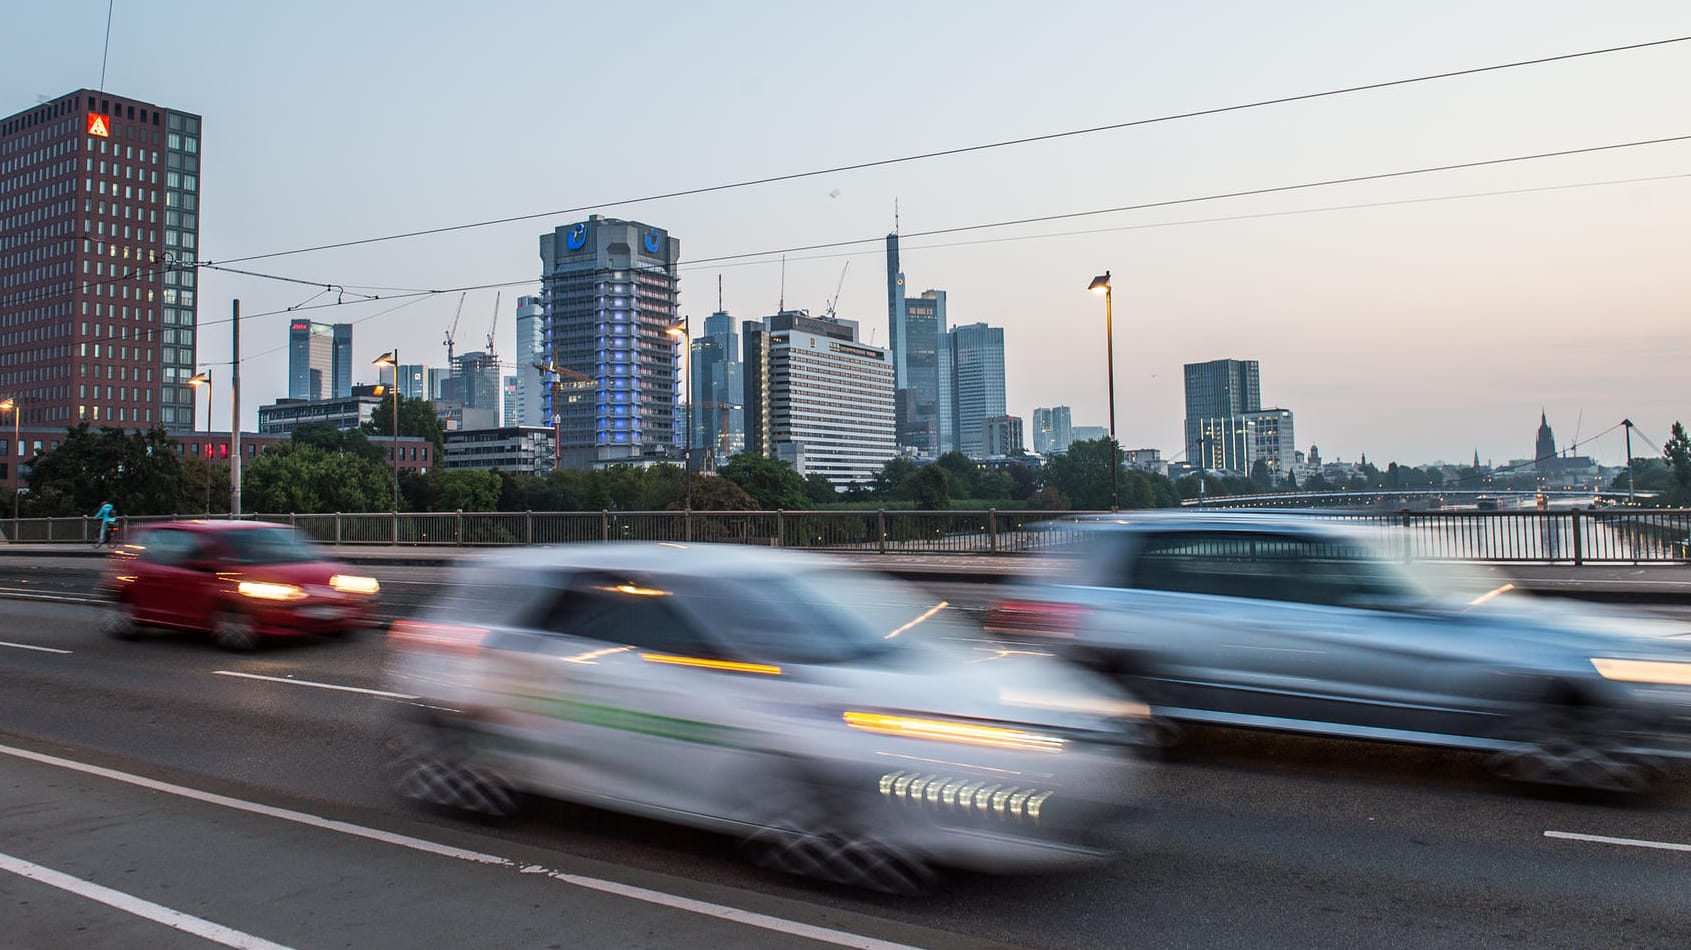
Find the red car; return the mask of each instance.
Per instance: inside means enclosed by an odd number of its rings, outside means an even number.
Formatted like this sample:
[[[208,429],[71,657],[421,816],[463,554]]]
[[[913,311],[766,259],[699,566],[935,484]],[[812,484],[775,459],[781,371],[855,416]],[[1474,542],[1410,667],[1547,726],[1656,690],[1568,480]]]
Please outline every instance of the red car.
[[[135,639],[144,625],[209,632],[218,644],[231,650],[251,650],[266,636],[339,635],[369,626],[375,619],[379,583],[332,560],[326,552],[287,525],[246,521],[186,521],[160,524],[112,551],[100,587],[110,603],[104,625],[108,634],[121,639]]]

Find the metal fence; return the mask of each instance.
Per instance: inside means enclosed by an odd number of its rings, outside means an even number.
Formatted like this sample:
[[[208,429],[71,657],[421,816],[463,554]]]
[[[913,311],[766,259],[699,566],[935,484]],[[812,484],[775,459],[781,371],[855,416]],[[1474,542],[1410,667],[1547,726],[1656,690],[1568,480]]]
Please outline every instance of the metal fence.
[[[809,549],[882,553],[987,554],[1031,553],[1072,542],[1082,529],[1075,517],[1098,513],[1031,511],[873,511],[746,511],[353,513],[245,516],[254,519],[290,524],[319,541],[338,545],[482,546],[607,541],[723,542]],[[1691,559],[1691,509],[1622,508],[1516,512],[1436,511],[1363,512],[1307,511],[1304,516],[1343,521],[1379,531],[1381,540],[1411,559],[1585,563],[1675,562]],[[98,536],[98,523],[90,518],[32,518],[0,522],[6,541],[13,543],[90,543]],[[123,518],[128,532],[178,516]]]

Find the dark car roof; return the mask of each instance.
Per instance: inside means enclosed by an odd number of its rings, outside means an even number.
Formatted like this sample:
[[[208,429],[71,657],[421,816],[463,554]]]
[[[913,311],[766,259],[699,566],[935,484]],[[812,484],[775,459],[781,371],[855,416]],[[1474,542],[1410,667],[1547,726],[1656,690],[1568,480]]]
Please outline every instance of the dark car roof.
[[[219,533],[223,532],[252,530],[260,528],[293,530],[292,526],[283,523],[243,520],[238,521],[215,519],[192,519],[157,523],[144,526],[149,530],[166,528]]]

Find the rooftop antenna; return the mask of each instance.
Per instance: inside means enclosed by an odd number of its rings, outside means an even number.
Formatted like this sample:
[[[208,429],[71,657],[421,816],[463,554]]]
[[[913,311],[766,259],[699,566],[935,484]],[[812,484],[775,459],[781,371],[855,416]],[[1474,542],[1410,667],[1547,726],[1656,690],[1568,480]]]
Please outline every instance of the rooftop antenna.
[[[895,195],[895,221],[894,234],[897,235],[900,229],[900,222],[898,198]]]
[[[723,303],[722,276],[719,272],[718,279],[718,313],[724,312]]]
[[[116,0],[108,0],[108,19],[106,27],[104,46],[102,57],[102,67],[99,87],[102,93],[106,76],[107,65],[113,8]]]
[[[780,294],[778,300],[778,313],[785,312],[784,299],[785,271],[786,259],[786,255],[783,254],[781,260]]]

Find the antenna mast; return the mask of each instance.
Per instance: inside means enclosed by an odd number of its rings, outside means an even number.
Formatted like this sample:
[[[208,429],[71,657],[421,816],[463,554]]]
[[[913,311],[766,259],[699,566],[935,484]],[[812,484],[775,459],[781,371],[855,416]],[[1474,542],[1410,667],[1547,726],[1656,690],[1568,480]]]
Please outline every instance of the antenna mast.
[[[786,255],[783,254],[781,260],[781,268],[780,291],[778,302],[778,313],[785,311],[784,300],[785,271],[786,259]]]
[[[109,46],[113,8],[116,0],[108,0],[108,19],[106,27],[104,46],[102,57],[102,66],[99,89],[102,93],[103,91],[109,54]]]

